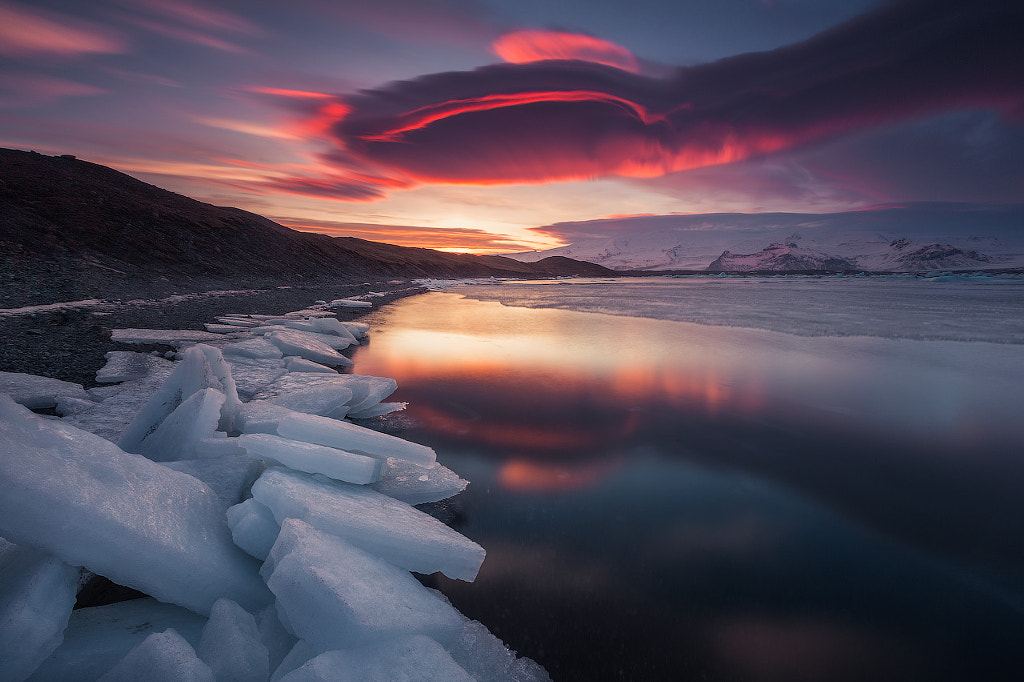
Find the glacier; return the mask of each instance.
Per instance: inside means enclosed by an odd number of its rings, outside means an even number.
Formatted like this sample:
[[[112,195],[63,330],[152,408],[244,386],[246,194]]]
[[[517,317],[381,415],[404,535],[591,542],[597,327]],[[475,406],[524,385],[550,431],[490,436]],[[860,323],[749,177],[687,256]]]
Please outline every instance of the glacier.
[[[116,329],[112,338],[127,344],[168,344],[176,350],[163,354],[122,351],[108,353],[94,389],[27,374],[0,373],[0,675],[6,680],[272,680],[341,679],[335,666],[344,665],[348,679],[548,680],[548,673],[530,659],[518,657],[480,623],[470,620],[410,573],[439,573],[472,582],[487,554],[481,546],[411,505],[443,500],[462,491],[469,482],[437,462],[433,449],[353,423],[402,409],[405,403],[383,402],[398,386],[392,378],[337,373],[352,362],[338,352],[367,339],[367,324],[338,321],[328,310],[363,302],[337,301],[281,316],[223,315],[205,331]],[[146,598],[72,610],[80,587],[100,576],[142,592]]]

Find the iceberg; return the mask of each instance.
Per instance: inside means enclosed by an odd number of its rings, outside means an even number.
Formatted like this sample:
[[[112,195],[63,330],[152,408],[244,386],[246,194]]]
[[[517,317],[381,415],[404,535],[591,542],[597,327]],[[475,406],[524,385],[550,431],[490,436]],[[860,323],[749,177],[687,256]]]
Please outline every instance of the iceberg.
[[[223,515],[223,507],[216,494],[198,480],[136,455],[127,454],[102,438],[59,422],[42,419],[0,394],[0,534],[14,542],[49,551],[71,565],[81,565],[116,582],[205,614],[219,597],[226,596],[255,610],[270,600],[253,561],[232,543]]]
[[[277,599],[277,606],[293,633],[319,653],[366,644],[402,635],[423,634],[443,642],[457,637],[463,619],[454,608],[424,587],[410,573],[353,546],[344,540],[320,531],[299,520],[287,519],[262,571]]]
[[[288,519],[299,519],[320,530],[344,539],[350,543],[403,569],[428,574],[440,571],[449,578],[473,581],[486,555],[483,548],[431,516],[395,499],[363,486],[349,484],[278,468],[272,468],[265,471],[251,489],[255,499],[270,509],[280,525]]]

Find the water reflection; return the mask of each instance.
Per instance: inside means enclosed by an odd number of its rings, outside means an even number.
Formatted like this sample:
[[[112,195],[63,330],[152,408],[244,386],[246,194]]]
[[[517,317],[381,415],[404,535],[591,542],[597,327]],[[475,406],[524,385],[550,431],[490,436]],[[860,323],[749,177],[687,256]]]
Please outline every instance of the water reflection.
[[[527,310],[433,294],[400,301],[376,316],[371,344],[355,353],[356,372],[396,377],[413,426],[405,436],[436,447],[440,460],[473,482],[459,498],[463,532],[488,548],[488,557],[474,585],[439,579],[439,585],[466,614],[480,619],[522,652],[540,660],[559,679],[981,679],[997,679],[1023,661],[1015,643],[1024,629],[1024,505],[1020,501],[1024,464],[1018,459],[1024,428],[1018,421],[1022,360],[1019,346],[854,338],[802,338],[775,333],[549,310]]]

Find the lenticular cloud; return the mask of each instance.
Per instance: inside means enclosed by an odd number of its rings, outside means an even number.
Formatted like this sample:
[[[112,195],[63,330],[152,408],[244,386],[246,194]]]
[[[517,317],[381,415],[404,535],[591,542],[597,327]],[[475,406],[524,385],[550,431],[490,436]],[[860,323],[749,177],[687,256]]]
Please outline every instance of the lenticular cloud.
[[[341,148],[362,161],[414,181],[480,184],[578,179],[607,175],[650,176],[736,161],[843,134],[957,109],[984,108],[1008,112],[1024,107],[1024,46],[1018,38],[1024,28],[1024,9],[1004,3],[986,2],[967,5],[951,1],[890,4],[799,44],[680,69],[668,78],[652,78],[627,70],[628,62],[603,57],[616,52],[607,46],[588,56],[585,46],[549,40],[553,34],[540,32],[544,40],[509,39],[498,52],[519,63],[498,64],[467,72],[440,73],[363,92],[345,99],[348,114],[328,127]]]

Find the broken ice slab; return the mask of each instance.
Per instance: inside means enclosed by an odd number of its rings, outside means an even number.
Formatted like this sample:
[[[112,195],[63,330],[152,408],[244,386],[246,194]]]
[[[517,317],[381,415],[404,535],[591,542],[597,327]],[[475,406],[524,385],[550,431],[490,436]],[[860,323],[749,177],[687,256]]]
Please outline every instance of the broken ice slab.
[[[381,402],[366,409],[353,412],[348,412],[346,416],[356,419],[368,419],[385,415],[405,409],[409,403],[406,402]]]
[[[289,356],[284,358],[286,368],[290,372],[320,373],[333,374],[337,374],[336,370],[330,367],[301,358],[297,356]]]
[[[190,460],[182,460],[163,463],[167,467],[194,477],[206,484],[217,496],[225,509],[239,503],[248,493],[253,482],[257,479],[264,469],[262,463],[246,456],[240,446],[237,451],[225,450],[226,454],[218,457]],[[227,445],[234,445],[235,438],[217,439]]]
[[[250,457],[274,461],[296,470],[314,474],[322,474],[332,479],[358,484],[372,483],[380,479],[383,461],[379,459],[356,454],[334,448],[293,440],[270,434],[260,433],[256,434],[242,434],[236,439]]]
[[[443,500],[458,494],[467,487],[469,481],[461,478],[453,471],[437,463],[429,467],[423,467],[401,460],[389,458],[379,481],[370,486],[379,492],[411,505],[415,505]]]
[[[336,299],[329,302],[326,306],[333,307],[366,308],[372,307],[371,302],[349,299]]]
[[[235,546],[223,518],[223,505],[212,490],[198,480],[137,455],[126,453],[102,438],[57,421],[43,420],[0,394],[0,533],[9,540],[49,551],[69,564],[83,566],[120,584],[137,589],[158,598],[206,614],[216,599],[224,595],[253,610],[265,604],[269,597],[257,575],[255,562]]]
[[[177,345],[210,342],[223,342],[226,336],[219,334],[204,331],[192,330],[162,330],[125,328],[111,330],[111,340],[131,344],[152,344]]]
[[[288,372],[282,359],[260,359],[231,355],[226,355],[226,359],[229,363],[239,396],[248,400],[263,391]]]
[[[314,330],[326,334],[333,334],[348,338],[354,343],[358,343],[358,339],[349,328],[346,324],[341,322],[334,317],[319,317],[308,320],[313,326]]]
[[[318,342],[335,350],[343,350],[352,345],[358,344],[351,335],[346,336],[342,336],[314,331],[310,329],[297,329],[294,325],[298,323],[293,323],[288,325],[274,325],[255,328],[251,331],[256,334],[261,334],[268,338],[273,334],[281,332],[293,332],[301,335],[309,340]]]
[[[389,457],[407,460],[426,467],[436,461],[436,454],[431,448],[349,423],[326,417],[296,413],[291,413],[279,421],[277,428],[277,434],[286,438],[332,447],[360,454],[381,458]]]
[[[149,682],[216,682],[211,668],[198,658],[192,646],[171,628],[160,633],[152,633],[98,680],[98,682],[138,682],[142,680]]]
[[[236,545],[252,556],[261,560],[265,560],[276,540],[280,527],[269,508],[252,497],[226,510],[226,519]]]
[[[173,368],[173,363],[169,360],[148,354],[129,351],[111,351],[105,354],[106,364],[96,372],[96,381],[100,383],[115,383],[144,378],[158,372],[165,372],[169,375]]]
[[[0,372],[0,393],[9,394],[15,401],[31,409],[51,408],[57,405],[57,396],[64,396],[81,399],[90,399],[82,385],[51,378],[22,373]]]
[[[285,355],[295,355],[322,364],[332,366],[352,366],[353,362],[326,344],[304,333],[291,330],[279,330],[268,333],[266,338],[276,345]]]
[[[281,468],[272,468],[265,471],[252,487],[253,497],[271,510],[279,524],[289,518],[300,519],[320,530],[345,539],[352,544],[401,568],[426,574],[440,571],[450,578],[471,581],[475,578],[485,557],[485,549],[436,519],[400,501],[362,486],[338,482]]]
[[[298,639],[282,660],[270,678],[270,682],[279,682],[289,673],[297,669],[316,656],[317,652],[304,640]]]
[[[209,620],[203,630],[199,644],[196,648],[197,656],[210,667],[216,679],[234,682],[266,682],[270,674],[268,650],[262,642],[254,616],[229,599],[220,599],[213,606]]]
[[[551,682],[551,678],[543,667],[528,657],[519,657],[494,635],[480,622],[466,619],[457,638],[447,644],[447,650],[455,661],[460,665],[476,680],[513,680],[517,682]]]
[[[361,322],[351,321],[346,321],[341,323],[358,339],[365,337],[370,328],[369,324]]]
[[[437,641],[423,635],[413,635],[400,637],[358,648],[335,650],[318,655],[287,675],[281,678],[281,682],[353,682],[401,680],[405,682],[434,682],[440,680],[447,682],[472,682],[476,679],[497,679],[493,678],[474,678],[467,673]]]
[[[142,642],[150,634],[172,628],[194,647],[198,644],[206,619],[190,611],[174,605],[162,603],[150,598],[143,598],[102,606],[74,610],[65,630],[63,643],[42,664],[29,679],[33,682],[93,682],[127,655],[130,650]]]
[[[239,327],[252,327],[261,324],[260,320],[251,317],[238,315],[227,315],[215,318],[218,322],[229,325]]]
[[[242,405],[240,412],[240,430],[244,433],[260,433],[277,434],[277,428],[281,420],[294,413],[290,409],[273,404],[265,400],[253,400]]]
[[[319,385],[284,393],[269,399],[268,402],[302,413],[325,416],[329,416],[336,419],[344,418],[348,410],[348,403],[352,401],[353,393],[349,387],[339,383],[324,383]]]
[[[184,459],[193,459],[200,456],[199,447],[202,440],[212,436],[217,427],[225,400],[224,394],[214,388],[206,388],[196,392],[180,403],[171,414],[161,421],[154,431],[144,438],[138,448],[138,453],[158,462],[166,462]]]
[[[238,356],[259,359],[279,359],[283,357],[281,350],[274,344],[262,337],[258,337],[236,342],[225,346],[221,349],[224,356]]]
[[[0,679],[16,681],[25,679],[59,646],[76,600],[80,569],[67,564],[51,554],[29,547],[14,545],[0,538]]]
[[[262,399],[271,399],[298,391],[327,386],[345,387],[353,393],[347,404],[349,413],[367,411],[392,394],[397,388],[397,383],[393,378],[351,374],[318,375],[314,374],[288,374],[281,377],[255,396]]]
[[[286,630],[280,621],[275,604],[271,604],[255,614],[261,640],[267,648],[269,657],[269,669],[276,672],[286,656],[298,640]]]
[[[454,639],[462,626],[462,617],[453,607],[430,592],[409,573],[340,539],[295,519],[287,519],[262,572],[275,596],[278,610],[286,627],[320,653],[379,641],[402,635],[424,634],[440,641]]]
[[[228,324],[208,323],[204,323],[204,327],[208,332],[220,334],[239,332],[239,328],[240,327]]]
[[[206,388],[214,388],[224,394],[225,398],[218,424],[223,430],[230,430],[238,419],[238,411],[241,405],[230,369],[218,350],[206,345],[197,345],[185,350],[182,360],[168,379],[137,414],[118,440],[119,447],[128,452],[139,453],[144,440],[151,434],[186,400],[195,393]]]

